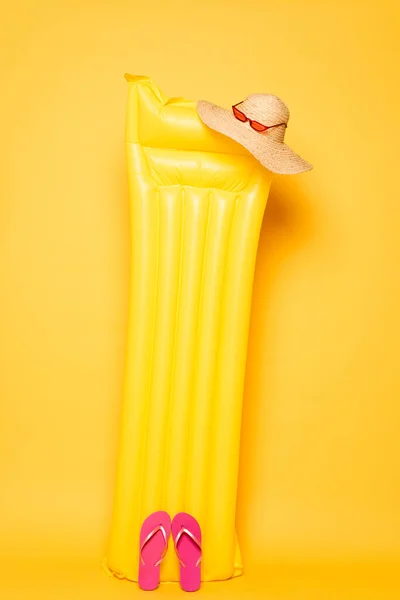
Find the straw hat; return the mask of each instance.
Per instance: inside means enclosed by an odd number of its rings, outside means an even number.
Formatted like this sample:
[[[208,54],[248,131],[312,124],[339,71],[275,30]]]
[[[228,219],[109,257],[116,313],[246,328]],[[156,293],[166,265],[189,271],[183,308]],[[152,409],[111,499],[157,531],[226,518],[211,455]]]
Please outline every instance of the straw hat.
[[[197,111],[202,121],[211,128],[231,138],[243,146],[265,167],[274,173],[283,174],[296,174],[312,169],[312,165],[299,156],[284,143],[284,137],[289,117],[289,110],[282,100],[276,96],[269,94],[252,94],[229,110],[203,100],[197,101]]]

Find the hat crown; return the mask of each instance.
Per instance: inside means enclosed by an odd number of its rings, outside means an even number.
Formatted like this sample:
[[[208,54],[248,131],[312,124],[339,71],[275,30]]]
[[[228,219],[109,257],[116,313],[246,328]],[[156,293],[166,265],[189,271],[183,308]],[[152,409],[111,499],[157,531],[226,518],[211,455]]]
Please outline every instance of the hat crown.
[[[257,93],[248,96],[239,107],[246,115],[250,119],[258,121],[269,126],[288,122],[290,114],[287,105],[278,97],[271,94],[265,94]]]
[[[284,143],[285,133],[290,114],[287,105],[278,97],[271,94],[258,94],[248,95],[244,100],[235,103],[229,110],[204,100],[198,100],[197,105],[197,111],[202,121],[209,127],[220,133],[233,139],[244,147],[265,167],[273,172],[283,174],[293,174],[309,170],[313,167]],[[266,127],[257,127],[255,120]],[[241,116],[237,111],[242,112]]]

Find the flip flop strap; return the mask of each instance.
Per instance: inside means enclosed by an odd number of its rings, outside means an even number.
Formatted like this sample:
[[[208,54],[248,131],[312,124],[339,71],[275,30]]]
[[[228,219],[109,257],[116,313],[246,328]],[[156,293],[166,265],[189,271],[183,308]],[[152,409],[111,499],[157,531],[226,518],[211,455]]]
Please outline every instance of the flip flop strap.
[[[202,553],[201,544],[191,531],[183,527],[182,527],[174,540],[175,550],[180,563],[184,567],[186,567],[180,556],[178,548],[178,544],[183,534],[185,534],[196,544],[200,551]],[[202,559],[202,554],[197,561],[195,566],[198,567]]]
[[[151,531],[147,536],[142,543],[140,547],[140,560],[143,565],[145,564],[142,553],[145,546],[154,536],[160,530],[164,539],[164,547],[160,559],[152,566],[157,567],[161,563],[166,554],[168,547],[168,542],[166,532],[163,526],[160,524]]]

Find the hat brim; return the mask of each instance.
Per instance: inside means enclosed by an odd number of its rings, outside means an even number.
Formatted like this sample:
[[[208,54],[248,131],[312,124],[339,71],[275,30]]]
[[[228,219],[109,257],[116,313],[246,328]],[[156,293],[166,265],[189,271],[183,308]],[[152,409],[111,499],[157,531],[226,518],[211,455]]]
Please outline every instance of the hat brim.
[[[297,154],[283,142],[277,142],[268,135],[268,130],[264,135],[257,132],[250,127],[248,123],[244,123],[235,118],[231,111],[204,100],[197,101],[197,111],[200,118],[206,125],[218,132],[229,137],[237,142],[247,149],[263,166],[272,172],[279,174],[298,174],[312,169],[312,165]]]

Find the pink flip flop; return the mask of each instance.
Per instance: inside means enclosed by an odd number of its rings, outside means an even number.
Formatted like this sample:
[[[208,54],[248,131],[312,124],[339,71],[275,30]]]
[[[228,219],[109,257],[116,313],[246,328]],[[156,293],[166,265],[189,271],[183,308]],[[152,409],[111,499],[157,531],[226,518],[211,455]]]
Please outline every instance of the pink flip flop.
[[[200,587],[201,577],[200,563],[202,559],[201,539],[201,529],[196,519],[189,514],[183,512],[177,514],[172,521],[172,532],[175,548],[180,564],[180,583],[183,590],[189,592],[197,591]]]
[[[139,586],[142,590],[151,591],[158,587],[160,579],[160,565],[168,549],[168,540],[171,530],[171,523],[170,516],[165,511],[160,511],[152,514],[146,518],[142,525],[140,535],[140,548],[139,571],[138,580]]]

